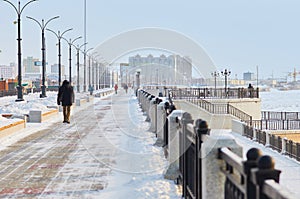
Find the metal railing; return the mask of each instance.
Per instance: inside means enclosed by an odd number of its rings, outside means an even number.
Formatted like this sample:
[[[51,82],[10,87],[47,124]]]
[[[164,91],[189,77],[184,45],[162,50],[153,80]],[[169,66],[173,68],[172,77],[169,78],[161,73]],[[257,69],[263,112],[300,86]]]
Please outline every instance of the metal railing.
[[[207,101],[203,99],[191,98],[187,98],[186,100],[196,105],[212,114],[229,114],[236,117],[242,121],[247,123],[248,125],[252,126],[252,116],[231,105],[228,103],[212,103]]]
[[[264,120],[296,120],[300,119],[300,112],[282,112],[266,111],[262,111],[261,114],[261,119]]]
[[[280,135],[273,134],[267,133],[266,132],[255,128],[256,127],[252,127],[245,125],[244,126],[244,136],[245,136],[264,145],[273,149],[283,154],[285,154],[292,158],[296,159],[296,160],[300,161],[300,143],[298,143],[290,139],[284,138]]]
[[[300,129],[300,120],[284,120],[270,119],[268,120],[252,120],[252,126],[257,129],[264,130],[291,130]]]
[[[182,117],[178,119],[178,123],[180,124],[181,128],[179,131],[179,152],[181,155],[179,158],[179,172],[180,170],[179,180],[182,184],[182,194],[184,198],[202,199],[202,159],[200,158],[201,150],[201,142],[202,144],[201,136],[206,134],[207,135],[209,134],[209,130],[206,122],[200,119],[196,121],[196,124],[194,128],[192,117],[189,113],[184,113]]]
[[[210,88],[179,88],[175,89],[168,89],[173,93],[172,95],[175,99],[196,98],[216,98],[220,99],[233,98],[259,98],[259,88],[254,89],[240,88],[227,88],[227,92],[226,93],[224,88],[216,88],[218,89]]]
[[[225,198],[228,199],[244,198],[247,199],[267,199],[278,198],[282,199],[295,198],[295,196],[288,192],[282,190],[286,190],[279,183],[279,177],[281,171],[274,169],[274,165],[270,163],[274,160],[269,156],[262,156],[260,151],[255,148],[250,149],[247,153],[248,160],[244,160],[240,157],[227,148],[221,148],[219,151],[219,158],[225,162],[225,165],[221,169],[226,177],[225,186]]]
[[[219,193],[211,193],[216,195],[225,194],[224,198],[229,199],[243,198],[248,199],[266,199],[277,198],[294,199],[295,197],[279,184],[279,179],[280,171],[275,169],[271,156],[261,156],[261,152],[257,149],[250,149],[247,154],[247,160],[244,160],[228,148],[217,147],[219,161],[215,169],[209,170],[215,172],[220,172],[214,182],[220,186],[224,186],[225,192]],[[206,166],[206,173],[208,164],[211,168],[215,166],[207,162],[210,158],[206,157],[206,161],[203,162],[201,151],[202,143],[209,139],[216,139],[209,136],[204,136],[211,134],[206,122],[200,119],[196,120],[195,125],[190,113],[184,112],[181,115],[176,117],[174,121],[178,126],[175,132],[166,132],[178,135],[178,148],[179,162],[178,160],[179,175],[177,180],[182,186],[182,196],[187,199],[201,199],[203,197],[203,192],[208,193],[205,189],[208,185],[202,186],[204,182],[208,182],[206,178],[201,177],[205,175],[211,175],[202,173],[202,164]],[[263,131],[260,131],[244,124],[245,130],[245,135],[264,144],[271,144],[280,148],[280,138],[272,137]],[[148,93],[144,91],[140,91],[138,97],[145,112],[149,109],[145,102],[150,100]],[[214,155],[212,159],[216,160],[215,153],[210,153]],[[300,151],[300,145],[296,150]],[[225,179],[222,177],[222,173],[225,175]],[[293,147],[291,150],[295,151]],[[208,107],[212,106],[207,104]]]

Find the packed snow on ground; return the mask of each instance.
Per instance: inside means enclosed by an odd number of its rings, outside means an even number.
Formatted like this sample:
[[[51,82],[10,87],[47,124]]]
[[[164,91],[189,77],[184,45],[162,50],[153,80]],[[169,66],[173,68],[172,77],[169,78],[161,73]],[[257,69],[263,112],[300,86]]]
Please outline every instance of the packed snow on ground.
[[[132,143],[130,146],[133,150],[146,152],[155,154],[149,162],[154,162],[158,164],[149,164],[147,168],[150,172],[145,173],[141,172],[128,174],[116,169],[112,171],[111,175],[107,178],[109,186],[101,192],[101,198],[150,198],[157,198],[174,199],[181,198],[180,189],[171,181],[163,179],[163,174],[168,164],[164,156],[162,149],[152,145],[155,140],[153,136],[145,134],[146,138],[142,142]],[[25,102],[15,102],[16,96],[0,98],[0,113],[26,114],[31,109],[46,109],[47,106],[55,106],[57,93],[55,92],[47,92],[47,98],[40,99],[38,94],[30,94],[24,96]],[[300,91],[282,91],[272,90],[269,92],[264,92],[260,93],[262,109],[266,111],[300,111],[300,99],[299,97]],[[239,143],[246,147],[260,147],[264,152],[276,157],[280,161],[276,163],[278,169],[278,167],[283,170],[281,177],[281,183],[291,183],[291,190],[297,190],[297,187],[300,183],[298,179],[300,179],[299,164],[295,161],[269,149],[267,149],[261,145],[248,139],[245,139],[236,135]],[[34,124],[32,125],[28,125],[24,131],[28,133],[32,133],[31,128],[39,129],[45,127],[45,124]],[[139,116],[135,118],[135,123],[143,123],[145,118]],[[80,99],[80,94],[76,93],[76,97]],[[139,164],[142,159],[140,161],[136,160],[134,163]],[[128,140],[122,140],[123,143],[127,143]],[[158,170],[154,165],[160,165]],[[0,121],[6,121],[2,117]],[[294,172],[297,175],[290,175]],[[117,157],[117,159],[122,159],[122,157]],[[15,139],[11,137],[10,140]]]

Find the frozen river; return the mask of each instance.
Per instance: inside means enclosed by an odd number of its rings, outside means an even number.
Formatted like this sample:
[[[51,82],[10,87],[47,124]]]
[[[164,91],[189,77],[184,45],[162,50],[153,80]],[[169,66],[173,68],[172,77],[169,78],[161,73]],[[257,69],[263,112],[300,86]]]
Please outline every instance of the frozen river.
[[[278,91],[280,90],[275,89],[271,89],[271,91],[269,92],[262,92],[261,91],[260,96],[262,100],[261,105],[261,110],[264,111],[273,111],[294,112],[300,112],[300,90]]]

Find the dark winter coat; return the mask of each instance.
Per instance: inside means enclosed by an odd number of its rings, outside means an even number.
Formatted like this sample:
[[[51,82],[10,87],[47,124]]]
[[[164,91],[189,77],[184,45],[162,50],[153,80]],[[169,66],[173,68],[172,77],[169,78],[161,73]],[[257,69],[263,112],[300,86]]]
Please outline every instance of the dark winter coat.
[[[67,80],[64,80],[63,84],[59,89],[59,90],[57,98],[57,104],[59,105],[61,104],[63,106],[71,106],[74,101],[74,93],[73,88],[69,83]]]

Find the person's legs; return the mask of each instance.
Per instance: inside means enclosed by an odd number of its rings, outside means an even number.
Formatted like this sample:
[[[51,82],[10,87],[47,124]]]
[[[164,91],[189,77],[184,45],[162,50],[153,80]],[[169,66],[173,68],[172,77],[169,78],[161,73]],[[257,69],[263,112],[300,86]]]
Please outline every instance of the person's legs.
[[[70,116],[71,106],[66,106],[67,112],[66,110],[67,115],[66,118],[67,116],[66,120],[69,124],[70,122]]]
[[[63,122],[67,122],[68,121],[67,118],[67,106],[63,106],[63,115],[64,119]]]

